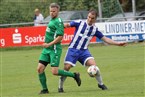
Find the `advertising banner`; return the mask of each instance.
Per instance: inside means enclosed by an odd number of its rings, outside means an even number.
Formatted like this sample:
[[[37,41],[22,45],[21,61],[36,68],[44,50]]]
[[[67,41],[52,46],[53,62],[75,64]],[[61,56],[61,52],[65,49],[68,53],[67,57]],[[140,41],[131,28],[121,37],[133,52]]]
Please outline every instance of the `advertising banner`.
[[[40,45],[44,42],[45,36],[45,34],[46,26],[39,26],[35,27],[28,27],[10,28],[0,28],[0,46],[1,48],[8,47],[27,46],[35,46]],[[145,20],[140,20],[142,21],[134,21],[116,22],[110,22],[96,23],[96,27],[97,26],[99,31],[100,31],[106,36],[116,41],[120,41],[131,42],[136,41],[145,40]],[[68,44],[70,43],[72,39],[74,34],[75,28],[68,28],[64,29],[64,36],[62,42],[62,44]],[[94,37],[91,41],[91,43],[96,43],[96,41],[99,42],[103,42],[97,38]]]
[[[42,43],[44,40],[44,32],[46,28],[47,27],[22,27],[18,28],[0,28],[0,47],[6,47],[21,46],[25,46],[34,45],[38,45],[42,44]]]
[[[142,40],[145,40],[145,20],[141,20],[143,21],[134,21],[118,22],[112,22],[100,23],[96,23],[97,28],[98,26],[99,31],[100,31],[106,36],[116,41],[121,41],[130,42]],[[97,42],[102,42],[101,40],[97,39]]]
[[[35,46],[43,44],[45,37],[46,26],[39,26],[35,27],[27,27],[11,28],[0,28],[0,46],[1,48],[8,47],[26,46]],[[62,44],[68,44],[70,43],[72,39],[74,34],[75,28],[68,28],[64,29],[64,36],[62,42]],[[96,38],[94,38],[90,41],[92,42],[96,42]]]

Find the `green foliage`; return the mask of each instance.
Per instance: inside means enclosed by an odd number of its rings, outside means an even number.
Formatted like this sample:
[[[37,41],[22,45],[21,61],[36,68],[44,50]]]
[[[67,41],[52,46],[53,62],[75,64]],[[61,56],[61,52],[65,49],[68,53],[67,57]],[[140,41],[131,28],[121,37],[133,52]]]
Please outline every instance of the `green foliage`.
[[[75,1],[69,0],[60,0],[62,1],[58,1],[58,3],[61,7],[61,10],[88,10],[85,8],[87,7],[83,5],[82,0],[73,0]]]
[[[86,6],[87,10],[91,9],[92,8],[97,10],[98,8],[97,0],[82,0],[83,5]]]
[[[61,10],[88,10],[92,8],[96,9],[97,10],[98,5],[97,4],[97,0],[73,0],[75,1],[69,0],[60,0],[59,2],[58,0],[58,4],[61,6]]]
[[[44,17],[48,16],[48,11],[49,13],[48,9],[49,11],[48,7],[50,3],[50,1],[39,1],[41,0],[37,1],[33,0],[32,1],[28,0],[24,1],[25,0],[19,0],[16,2],[8,0],[10,1],[5,0],[7,1],[1,1],[0,6],[1,6],[0,9],[0,24],[7,24],[16,23],[29,22],[33,22],[34,13],[34,9],[37,8],[39,8],[41,12],[44,16]]]
[[[0,0],[0,24],[7,24],[18,23],[29,22],[33,22],[34,13],[34,9],[37,8],[39,8],[44,17],[47,17],[49,14],[49,4],[53,2],[54,2],[58,3],[61,7],[61,10],[88,10],[92,8],[98,10],[98,4],[97,0]],[[119,12],[121,12],[119,7],[117,3],[117,0],[102,0],[102,5],[103,17],[109,17]],[[136,0],[136,6],[137,10],[144,10],[145,8],[145,0]],[[122,5],[125,12],[126,11],[131,11],[132,7],[131,6],[131,0],[126,0],[124,5]]]
[[[139,11],[144,11],[145,9],[145,0],[135,0],[136,6],[136,10]],[[132,11],[132,0],[126,0],[124,4],[122,4],[122,6],[125,12],[126,11]]]
[[[121,12],[121,10],[119,6],[119,2],[116,1],[118,0],[103,0],[102,5],[102,12],[103,10],[102,14],[103,12],[103,17],[107,17],[107,18],[111,16]]]
[[[137,10],[145,11],[145,0],[136,0]]]

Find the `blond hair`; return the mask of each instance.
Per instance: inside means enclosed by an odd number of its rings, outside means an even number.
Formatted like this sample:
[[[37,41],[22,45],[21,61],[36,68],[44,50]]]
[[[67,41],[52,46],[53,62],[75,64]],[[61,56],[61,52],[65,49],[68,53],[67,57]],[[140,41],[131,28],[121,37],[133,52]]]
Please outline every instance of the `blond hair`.
[[[33,11],[35,12],[39,12],[41,11],[37,8]]]
[[[57,10],[60,10],[60,6],[56,3],[51,3],[49,7],[51,8],[55,7],[59,9]]]

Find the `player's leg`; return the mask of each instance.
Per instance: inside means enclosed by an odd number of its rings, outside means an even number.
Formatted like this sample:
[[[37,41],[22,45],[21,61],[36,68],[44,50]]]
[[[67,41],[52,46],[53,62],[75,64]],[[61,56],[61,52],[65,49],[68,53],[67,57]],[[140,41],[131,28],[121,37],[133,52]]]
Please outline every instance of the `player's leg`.
[[[65,76],[60,76],[59,82],[58,91],[60,93],[64,92],[63,87],[64,81],[65,81],[67,77]],[[72,65],[67,63],[65,63],[64,68],[64,70],[69,71],[72,67]]]
[[[60,61],[62,50],[58,49],[55,51],[51,51],[50,55],[51,63],[51,71],[53,75],[59,75],[71,77],[75,77],[74,73],[69,72],[64,70],[58,69]]]
[[[44,61],[41,61],[40,59],[38,64],[37,71],[38,71],[39,81],[40,81],[42,88],[42,89],[41,91],[40,94],[45,94],[45,93],[48,93],[47,83],[46,83],[46,76],[44,71],[46,67],[45,65],[47,64]],[[45,64],[45,65],[44,64]]]
[[[74,49],[71,49],[69,48],[66,54],[65,59],[65,60],[64,64],[65,62],[64,66],[64,70],[68,71],[74,66],[75,66],[76,63],[78,59],[79,55],[78,50]],[[59,80],[58,92],[63,92],[63,85],[66,78],[66,76],[61,76]],[[77,81],[79,87],[81,84],[81,82],[80,77],[78,81],[77,79],[78,83]],[[79,74],[78,72],[78,76],[79,78]]]
[[[75,79],[79,87],[81,84],[80,74],[78,73],[74,73],[64,70],[58,69],[58,67],[56,67],[52,66],[51,69],[53,75],[56,75],[66,77],[71,77]]]
[[[96,77],[97,80],[99,85],[103,85],[102,76],[101,78],[99,67],[98,69],[97,72],[98,70]],[[88,60],[87,60],[85,64],[87,66],[95,65],[96,66],[95,60],[93,58]]]
[[[53,75],[63,76],[72,77],[74,78],[75,76],[75,74],[71,72],[64,70],[58,69],[58,67],[51,67],[51,71]]]
[[[65,76],[69,77],[73,77],[76,81],[79,87],[81,84],[81,82],[80,77],[78,73],[74,73],[64,70],[58,69],[59,64],[61,55],[61,50],[57,50],[57,53],[51,52],[50,56],[51,60],[51,70],[53,75]]]
[[[97,71],[99,71],[97,72],[96,79],[98,81],[98,87],[101,88],[102,90],[106,90],[108,88],[103,83],[102,77],[99,68],[98,69]],[[88,59],[85,64],[86,66],[96,65],[95,60],[92,58],[92,59]],[[98,67],[98,66],[97,66]]]
[[[45,69],[47,65],[49,62],[47,62],[49,58],[48,59],[48,55],[42,54],[41,53],[39,60],[39,62],[37,68],[38,75],[40,83],[41,83],[42,89],[39,94],[44,94],[48,93],[48,90],[46,80]],[[46,62],[46,60],[47,60],[47,61]]]
[[[84,49],[81,55],[78,60],[79,60],[79,61],[82,65],[87,66],[95,65],[96,67],[96,63],[94,59],[90,53],[88,49],[85,50]],[[103,84],[103,83],[101,75],[99,68],[98,67],[98,72],[96,76],[96,81],[97,79],[99,88],[103,89],[104,90],[108,88]],[[101,88],[101,86],[102,86],[102,87]]]

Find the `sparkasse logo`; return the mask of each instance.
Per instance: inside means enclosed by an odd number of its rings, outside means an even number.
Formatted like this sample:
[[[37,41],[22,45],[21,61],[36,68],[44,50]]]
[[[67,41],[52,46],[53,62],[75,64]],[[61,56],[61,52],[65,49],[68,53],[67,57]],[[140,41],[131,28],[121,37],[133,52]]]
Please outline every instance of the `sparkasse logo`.
[[[13,43],[15,44],[19,44],[22,43],[22,38],[20,33],[17,32],[19,32],[18,29],[15,29],[15,33],[12,35],[13,39]]]

